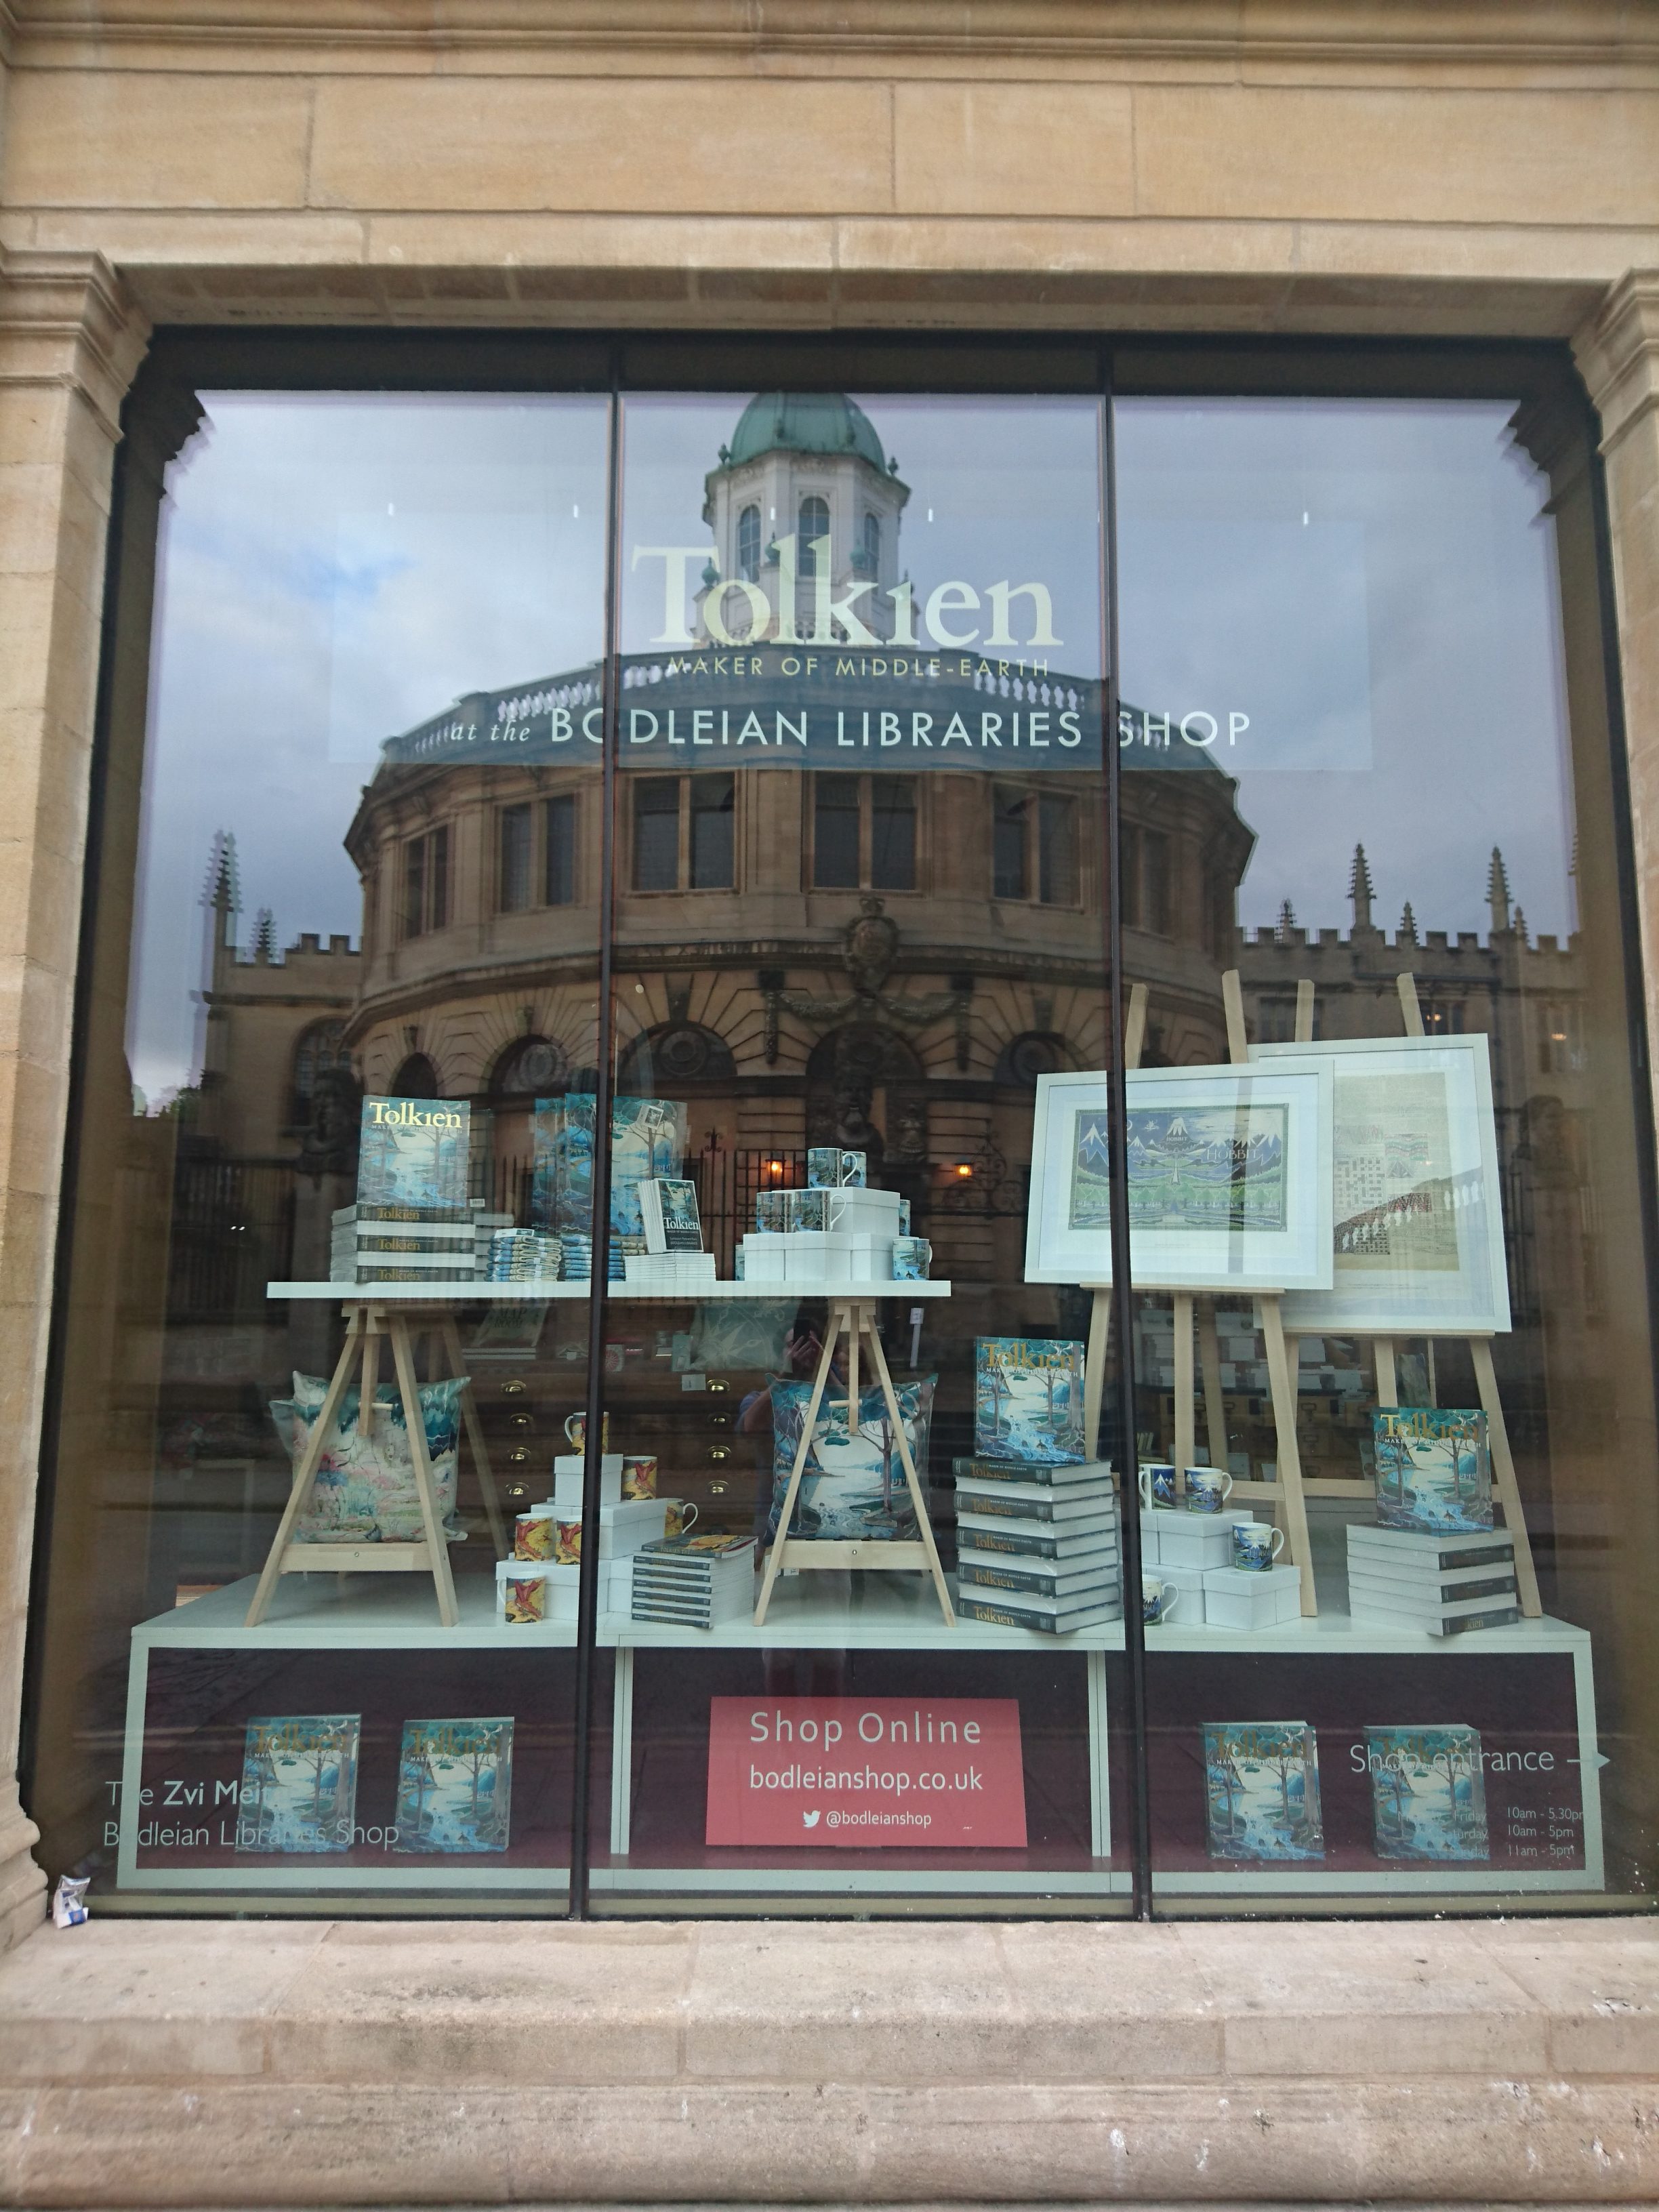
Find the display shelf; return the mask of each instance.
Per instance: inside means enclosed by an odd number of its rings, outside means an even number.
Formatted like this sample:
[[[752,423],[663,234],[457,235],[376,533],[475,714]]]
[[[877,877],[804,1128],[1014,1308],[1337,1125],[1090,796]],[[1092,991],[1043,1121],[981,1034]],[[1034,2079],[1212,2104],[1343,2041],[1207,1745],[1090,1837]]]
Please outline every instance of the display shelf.
[[[506,1301],[520,1304],[585,1299],[591,1296],[592,1279],[557,1279],[503,1283],[479,1280],[356,1284],[313,1280],[267,1282],[265,1295],[269,1299],[311,1300],[428,1304]],[[927,1300],[950,1297],[953,1286],[950,1280],[928,1278],[919,1281],[764,1283],[719,1279],[686,1289],[607,1283],[607,1301],[653,1304],[834,1298]]]
[[[138,1626],[132,1633],[135,1647],[334,1649],[462,1649],[498,1644],[504,1637],[519,1644],[574,1645],[577,1628],[574,1619],[506,1626],[497,1613],[495,1576],[457,1575],[455,1585],[460,1619],[454,1627],[445,1627],[433,1614],[428,1585],[416,1577],[315,1571],[283,1577],[264,1620],[250,1628],[244,1619],[256,1578],[250,1577],[198,1597],[187,1604]]]

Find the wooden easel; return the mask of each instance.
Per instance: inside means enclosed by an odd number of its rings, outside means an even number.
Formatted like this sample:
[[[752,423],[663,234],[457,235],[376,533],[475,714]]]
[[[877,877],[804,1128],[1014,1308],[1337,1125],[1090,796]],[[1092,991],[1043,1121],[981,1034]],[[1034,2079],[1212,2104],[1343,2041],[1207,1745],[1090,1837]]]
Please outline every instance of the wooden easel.
[[[785,1567],[805,1570],[921,1570],[930,1573],[947,1626],[955,1625],[954,1611],[931,1528],[926,1500],[908,1441],[878,1333],[876,1301],[842,1297],[832,1301],[830,1322],[809,1401],[754,1617],[756,1626],[763,1625],[776,1579]],[[860,1340],[868,1339],[872,1365],[882,1389],[917,1520],[919,1539],[892,1541],[823,1540],[790,1536],[789,1533],[837,1342],[844,1335],[848,1345],[848,1415],[849,1437],[859,1431]]]
[[[1312,1617],[1317,1609],[1296,1428],[1297,1402],[1293,1341],[1285,1336],[1279,1292],[1254,1293],[1261,1315],[1277,1443],[1278,1480],[1273,1483],[1235,1480],[1230,1497],[1271,1503],[1284,1517],[1286,1562],[1299,1569],[1301,1613]],[[1225,1470],[1227,1444],[1214,1297],[1173,1288],[1175,1461],[1177,1486],[1184,1489],[1184,1469],[1195,1462],[1194,1360],[1195,1319],[1200,1331],[1210,1463]],[[1085,1432],[1091,1450],[1097,1441],[1104,1368],[1109,1341],[1111,1290],[1108,1285],[1085,1285],[1094,1291],[1085,1363]],[[1242,993],[1237,970],[1222,977],[1231,1062],[1241,1066],[1248,1060]],[[1146,985],[1132,985],[1124,1042],[1125,1068],[1138,1067],[1144,1042],[1147,997]],[[1136,1502],[1126,1501],[1126,1510],[1136,1510]]]
[[[293,1488],[246,1615],[246,1626],[257,1626],[264,1619],[282,1574],[311,1571],[429,1571],[433,1577],[441,1620],[447,1627],[458,1625],[459,1614],[447,1539],[441,1522],[416,1374],[410,1322],[436,1334],[456,1376],[463,1372],[459,1334],[447,1308],[426,1310],[367,1297],[345,1302],[346,1339],[294,1480]],[[331,1434],[354,1370],[360,1370],[359,1427],[364,1436],[373,1434],[380,1343],[390,1341],[423,1527],[422,1539],[407,1542],[329,1543],[294,1538],[293,1532],[311,1499],[326,1441]],[[469,1384],[460,1394],[462,1413],[498,1559],[504,1555],[504,1531],[483,1432]]]

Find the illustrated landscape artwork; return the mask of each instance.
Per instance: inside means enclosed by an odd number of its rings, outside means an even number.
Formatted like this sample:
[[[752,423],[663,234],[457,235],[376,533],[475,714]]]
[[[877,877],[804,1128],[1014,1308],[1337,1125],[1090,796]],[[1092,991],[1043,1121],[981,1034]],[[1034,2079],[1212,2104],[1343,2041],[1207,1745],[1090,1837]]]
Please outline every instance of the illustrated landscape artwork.
[[[1324,1848],[1316,1739],[1312,1728],[1301,1722],[1206,1724],[1203,1730],[1210,1856],[1249,1862],[1322,1859]]]
[[[1383,1859],[1483,1861],[1491,1856],[1480,1736],[1476,1729],[1462,1724],[1425,1728],[1367,1727],[1367,1759],[1372,1789],[1376,1853]]]
[[[508,1842],[514,1721],[509,1717],[477,1719],[416,1720],[404,1723],[398,1772],[396,1822],[398,1853],[459,1853],[505,1850]]]
[[[1127,1115],[1127,1169],[1131,1227],[1141,1231],[1194,1234],[1283,1231],[1287,1224],[1287,1150],[1289,1109],[1282,1104],[1231,1105],[1176,1109],[1131,1107]],[[1104,1230],[1109,1223],[1108,1121],[1103,1111],[1089,1109],[1074,1115],[1069,1224],[1073,1230]]]
[[[1460,1265],[1457,1216],[1461,1206],[1480,1194],[1479,1170],[1454,1177],[1445,1073],[1371,1075],[1340,1070],[1335,1094],[1334,1263],[1338,1278],[1380,1272],[1455,1272]]]
[[[246,1723],[235,1847],[240,1851],[286,1854],[346,1851],[353,1840],[361,1721],[357,1715],[256,1717]]]

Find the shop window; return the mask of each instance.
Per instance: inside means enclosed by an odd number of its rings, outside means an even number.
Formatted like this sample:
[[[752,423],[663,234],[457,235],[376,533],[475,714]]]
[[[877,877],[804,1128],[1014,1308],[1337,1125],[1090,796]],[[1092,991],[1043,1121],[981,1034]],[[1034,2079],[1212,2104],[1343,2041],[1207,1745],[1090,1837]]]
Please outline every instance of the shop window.
[[[142,727],[145,619],[112,624],[106,819],[144,792],[93,876],[25,1800],[50,1874],[84,1866],[118,1910],[453,1913],[1166,1915],[1654,1909],[1646,1080],[1623,1012],[1647,988],[1620,898],[1588,441],[1581,392],[1482,355],[1477,397],[1425,398],[1469,356],[1326,353],[1323,398],[1193,386],[1237,366],[1188,356],[1164,398],[1060,390],[1069,349],[1051,349],[1041,399],[807,389],[282,398],[250,333],[245,380],[169,483],[155,649],[179,678]],[[771,584],[768,540],[852,532],[842,568],[916,587],[860,603],[908,646],[721,659],[698,627],[702,550]],[[294,665],[336,667],[349,730],[277,735],[253,787],[211,708],[238,686],[270,696]],[[141,381],[118,454],[128,542],[147,550],[162,416]],[[303,556],[369,514],[388,558],[331,605]],[[325,1468],[262,1601],[277,1523],[337,1377]],[[1117,582],[1127,744],[1103,728],[1104,556]],[[363,1431],[365,1347],[382,1392],[419,1394],[434,1491],[422,1498],[410,1406]],[[1110,975],[1091,892],[1115,866],[1124,971]],[[1115,544],[1101,545],[1103,408],[1117,422]],[[866,1307],[857,1395],[824,1337]],[[1006,633],[1002,660],[950,651],[939,629]],[[413,1306],[424,1340],[400,1362],[379,1320]],[[1120,766],[1121,847],[1103,850],[1107,767]],[[210,855],[181,842],[191,821],[235,825]]]
[[[448,920],[449,828],[445,825],[407,842],[404,848],[403,936],[411,939],[445,928]]]
[[[917,887],[917,798],[915,780],[905,776],[820,773],[814,780],[811,883],[818,889],[866,889],[908,891]]]

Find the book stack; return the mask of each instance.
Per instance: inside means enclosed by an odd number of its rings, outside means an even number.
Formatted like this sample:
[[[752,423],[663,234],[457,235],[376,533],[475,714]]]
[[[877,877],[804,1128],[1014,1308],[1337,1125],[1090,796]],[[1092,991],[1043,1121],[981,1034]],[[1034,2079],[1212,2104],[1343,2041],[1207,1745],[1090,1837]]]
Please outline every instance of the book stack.
[[[1121,1577],[1117,1510],[1109,1462],[1060,1465],[972,1458],[956,1461],[959,1613],[967,1619],[1058,1635],[1121,1618]]]
[[[558,1279],[562,1256],[558,1239],[550,1234],[508,1227],[493,1231],[489,1246],[489,1279],[494,1282],[507,1282]]]
[[[630,1288],[662,1291],[670,1294],[695,1294],[699,1288],[716,1281],[716,1267],[714,1255],[706,1252],[625,1253],[623,1281]]]
[[[331,1217],[330,1280],[336,1283],[417,1282],[427,1280],[440,1284],[489,1278],[492,1236],[501,1228],[511,1226],[511,1217],[464,1205],[432,1209],[360,1203],[336,1210]]]
[[[1059,1634],[1122,1618],[1117,1509],[1109,1462],[1087,1460],[1084,1412],[1084,1347],[1072,1340],[985,1338],[975,1346],[975,1457],[957,1461],[959,1611],[968,1619]]]
[[[746,1613],[753,1603],[754,1538],[712,1533],[687,1534],[648,1543],[633,1558],[632,1619],[707,1628]]]
[[[1445,1533],[1355,1524],[1347,1528],[1349,1607],[1354,1620],[1384,1621],[1442,1637],[1513,1623],[1520,1618],[1512,1538],[1502,1529]]]

